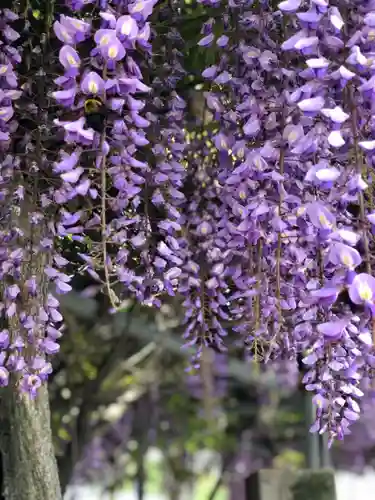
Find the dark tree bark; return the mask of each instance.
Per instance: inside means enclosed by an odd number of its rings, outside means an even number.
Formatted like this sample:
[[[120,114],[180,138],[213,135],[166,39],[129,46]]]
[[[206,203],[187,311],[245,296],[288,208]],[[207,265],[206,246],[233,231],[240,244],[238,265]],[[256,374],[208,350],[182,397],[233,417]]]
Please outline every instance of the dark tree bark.
[[[141,453],[143,452],[139,452],[137,455],[137,469],[135,481],[136,481],[137,500],[144,500],[145,496],[145,485],[146,481],[145,464],[145,456]]]
[[[48,390],[46,383],[41,387],[36,398],[32,399],[29,394],[22,393],[17,386],[18,378],[16,374],[11,374],[9,386],[0,390],[0,444],[3,464],[5,500],[61,500],[61,493],[52,437]],[[29,218],[30,214],[37,211],[37,205],[34,198],[26,196],[21,206],[12,208],[10,217],[7,221],[8,228],[15,226],[22,230],[18,241],[12,243],[25,251],[19,285],[22,290],[26,289],[25,284],[26,280],[35,277],[39,286],[38,297],[31,297],[26,293],[22,295],[22,309],[32,315],[37,315],[40,307],[44,305],[48,291],[48,284],[44,270],[45,265],[49,263],[51,256],[48,252],[40,252],[39,243],[46,234],[47,229],[46,224],[32,225]],[[12,340],[24,331],[18,317],[14,316],[5,321]],[[28,346],[27,356],[34,356],[33,347]],[[0,284],[0,294],[4,293],[2,287],[5,283]]]
[[[38,317],[40,306],[44,306],[48,290],[48,283],[43,269],[50,263],[52,257],[50,252],[41,249],[40,243],[45,236],[52,236],[47,222],[55,216],[53,211],[42,208],[41,195],[46,189],[45,175],[48,155],[46,146],[43,142],[42,130],[49,127],[47,120],[49,102],[48,85],[53,78],[53,65],[56,58],[51,56],[47,35],[53,20],[54,0],[47,0],[43,2],[11,2],[11,8],[17,8],[23,14],[35,8],[41,9],[39,17],[33,16],[26,20],[22,14],[13,27],[22,35],[17,41],[18,47],[23,43],[22,61],[17,67],[18,84],[22,90],[26,86],[25,95],[18,100],[18,130],[12,136],[12,146],[8,153],[18,157],[11,172],[2,167],[1,180],[2,193],[6,193],[7,199],[2,200],[2,215],[0,227],[3,236],[7,234],[12,236],[2,242],[10,250],[23,249],[21,275],[16,274],[15,279],[21,291],[17,300],[17,314],[21,310],[32,317]],[[35,400],[19,390],[19,375],[12,372],[8,388],[0,389],[0,441],[4,478],[4,494],[6,500],[62,500],[52,438],[48,391],[46,384],[41,387]],[[31,360],[34,356],[37,343],[30,345],[18,314],[11,317],[2,316],[12,342],[20,335],[25,335],[24,341],[27,346],[22,354]],[[38,295],[32,298],[27,291],[26,281],[31,278],[36,279],[38,286]],[[0,285],[0,297],[3,296],[5,286],[13,282],[11,274],[3,276]],[[28,110],[28,102],[33,102],[38,111],[32,116]],[[45,336],[42,327],[35,335]],[[32,149],[25,149],[28,143],[33,143]],[[15,196],[21,186],[23,194]],[[37,217],[32,220],[32,213]]]
[[[4,480],[3,465],[3,461],[1,451],[0,453],[0,500],[6,500],[4,494],[4,486],[5,488]]]
[[[4,499],[9,500],[61,500],[58,472],[54,453],[50,423],[50,413],[47,387],[43,385],[36,400],[30,399],[28,395],[21,395],[13,388],[3,389],[4,393],[2,399],[3,413],[6,417],[1,440],[2,455],[4,476]]]

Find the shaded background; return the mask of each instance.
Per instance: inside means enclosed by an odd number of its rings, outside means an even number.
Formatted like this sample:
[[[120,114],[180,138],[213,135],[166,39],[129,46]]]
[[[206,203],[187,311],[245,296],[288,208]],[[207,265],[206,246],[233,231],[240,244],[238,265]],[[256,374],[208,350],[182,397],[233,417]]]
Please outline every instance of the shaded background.
[[[184,500],[188,498],[211,500],[244,500],[244,478],[259,467],[299,468],[323,465],[333,466],[337,470],[339,500],[357,498],[366,499],[365,494],[370,494],[375,476],[371,472],[375,457],[374,407],[370,391],[366,397],[362,419],[353,426],[353,434],[342,443],[335,443],[330,453],[324,443],[308,432],[312,414],[308,394],[299,386],[300,374],[297,365],[286,360],[270,365],[256,365],[245,358],[242,349],[233,349],[227,354],[210,353],[203,361],[202,372],[190,372],[189,352],[181,349],[178,312],[171,306],[158,311],[129,302],[119,314],[108,314],[105,296],[86,297],[76,291],[64,297],[63,304],[67,327],[50,385],[53,427],[61,480],[64,488],[91,485],[92,493],[79,489],[74,499],[114,498],[121,491],[139,500]]]

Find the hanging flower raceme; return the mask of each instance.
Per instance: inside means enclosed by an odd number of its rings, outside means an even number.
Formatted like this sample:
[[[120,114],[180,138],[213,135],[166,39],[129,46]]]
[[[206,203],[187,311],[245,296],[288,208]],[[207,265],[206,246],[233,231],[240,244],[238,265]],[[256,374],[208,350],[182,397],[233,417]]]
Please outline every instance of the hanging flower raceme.
[[[293,220],[286,216],[300,204],[300,198],[288,193],[297,179],[295,173],[296,153],[293,147],[298,139],[298,127],[290,126],[287,132],[286,118],[291,111],[286,92],[294,86],[295,72],[280,69],[282,54],[280,47],[278,56],[275,43],[264,34],[264,19],[271,28],[277,29],[278,13],[262,9],[262,13],[255,12],[251,19],[251,26],[259,35],[259,48],[251,46],[247,17],[239,17],[236,25],[232,25],[233,16],[223,15],[223,28],[227,31],[233,30],[237,33],[235,41],[221,35],[216,41],[221,62],[206,69],[202,76],[211,82],[211,90],[207,95],[207,104],[220,124],[220,131],[215,140],[220,156],[222,168],[221,179],[225,187],[222,191],[221,198],[226,216],[220,222],[220,233],[221,247],[230,249],[231,288],[233,292],[230,299],[230,317],[234,322],[234,330],[240,333],[249,345],[257,359],[259,343],[266,347],[267,355],[279,353],[284,346],[286,333],[282,327],[282,310],[291,311],[296,305],[293,283],[283,284],[281,275],[295,256],[289,254],[289,248],[293,242],[295,251],[296,242]],[[273,77],[286,90],[278,94],[277,89],[268,83]],[[208,23],[201,29],[207,39],[212,33],[212,23]],[[206,45],[206,39],[202,39],[200,45]],[[273,269],[273,275],[267,273],[267,269]],[[231,6],[234,12],[240,6]]]
[[[219,246],[226,250],[226,266],[233,281],[228,287],[234,289],[229,317],[235,323],[234,329],[244,335],[256,356],[260,343],[267,356],[313,349],[320,352],[318,358],[334,362],[337,352],[322,340],[319,326],[325,320],[351,323],[353,313],[347,305],[337,313],[344,296],[348,296],[351,306],[360,305],[370,313],[373,306],[370,283],[369,244],[364,209],[364,193],[367,188],[361,146],[371,157],[372,141],[358,141],[371,105],[359,115],[356,110],[371,93],[371,66],[358,46],[359,38],[354,38],[347,43],[352,52],[347,61],[348,67],[337,63],[337,55],[345,46],[343,35],[344,17],[338,7],[329,8],[328,2],[311,2],[309,11],[302,11],[300,2],[281,2],[278,10],[263,8],[237,17],[237,25],[232,25],[235,16],[226,15],[230,9],[237,10],[239,5],[224,6],[220,20],[212,18],[202,26],[201,47],[217,47],[218,63],[207,68],[202,75],[212,88],[206,95],[207,104],[220,128],[215,144],[219,152],[218,178],[224,188],[220,192]],[[361,342],[346,353],[351,370],[362,370],[357,358],[366,354]],[[340,434],[328,405],[325,417],[332,436]],[[356,89],[356,73],[370,76],[368,82]],[[215,36],[213,29],[217,32],[221,27],[227,33],[233,30],[237,37]],[[282,14],[296,21],[280,30]],[[360,222],[352,212],[357,205],[360,212]],[[291,68],[288,52],[297,59]],[[257,45],[253,47],[254,31],[257,32]],[[362,281],[361,292],[357,292],[358,280]],[[366,31],[371,17],[366,13]],[[366,274],[355,275],[363,269],[366,265]],[[354,333],[347,343],[356,341]],[[345,377],[340,372],[332,378]],[[327,33],[325,37],[319,37],[318,32]],[[351,150],[355,159],[351,164]],[[293,31],[297,24],[301,30]]]
[[[62,161],[69,169],[62,171],[61,165],[57,165],[63,182],[58,193],[60,202],[64,203],[77,196],[90,196],[93,200],[94,209],[86,221],[75,217],[74,238],[79,233],[99,229],[102,234],[101,243],[93,243],[94,253],[103,257],[94,260],[86,252],[80,253],[87,270],[95,279],[104,284],[113,306],[118,306],[118,295],[134,294],[140,301],[155,305],[159,302],[153,297],[164,288],[163,274],[154,272],[152,241],[152,227],[149,215],[151,169],[147,161],[139,160],[137,150],[149,144],[146,131],[151,122],[141,115],[145,106],[144,97],[150,90],[143,82],[142,73],[134,57],[138,49],[144,50],[145,58],[150,50],[149,38],[151,33],[147,19],[155,2],[137,4],[114,11],[109,5],[107,10],[99,13],[101,23],[96,30],[86,22],[62,16],[59,22],[54,25],[56,35],[65,43],[60,52],[60,61],[65,70],[64,76],[56,81],[64,88],[54,94],[60,105],[80,111],[81,116],[74,122],[55,122],[65,128],[65,138],[73,150],[72,154]],[[80,50],[93,44],[91,52],[92,59],[84,65],[79,56]],[[60,228],[70,234],[72,229],[62,222]],[[113,292],[111,286],[115,280],[122,286]],[[91,166],[85,170],[78,162]]]
[[[46,284],[40,264],[41,259],[48,261],[50,255],[49,236],[51,231],[42,213],[36,209],[40,199],[38,193],[29,194],[29,183],[42,164],[40,157],[34,163],[18,153],[29,147],[30,137],[19,132],[15,111],[24,94],[18,87],[17,64],[21,63],[21,56],[17,49],[17,42],[19,35],[12,27],[12,23],[18,19],[17,14],[5,9],[0,11],[1,42],[0,51],[0,133],[1,177],[0,186],[3,206],[1,222],[1,278],[3,289],[1,306],[4,328],[1,332],[1,385],[7,385],[12,372],[16,374],[20,389],[34,397],[38,389],[52,370],[51,365],[46,359],[46,355],[55,354],[60,347],[55,341],[61,334],[58,327],[62,320],[57,301],[51,294],[44,294]],[[38,199],[36,203],[31,197]]]
[[[166,34],[166,48],[162,55],[156,54],[148,60],[155,75],[150,82],[152,90],[149,102],[145,109],[145,115],[150,124],[146,131],[146,138],[151,147],[146,154],[149,170],[145,172],[142,199],[144,206],[144,280],[139,291],[139,298],[147,304],[159,307],[161,303],[161,295],[175,295],[181,272],[181,234],[181,207],[184,201],[184,195],[181,191],[186,172],[181,162],[185,147],[184,124],[183,120],[186,103],[175,91],[175,86],[185,73],[176,55],[182,39],[175,30],[171,35],[168,30]],[[167,14],[173,18],[177,14],[172,7]]]
[[[184,234],[185,238],[183,249],[184,263],[180,281],[179,291],[186,298],[183,304],[185,317],[186,328],[184,336],[188,345],[196,345],[196,354],[193,359],[193,366],[199,366],[203,348],[210,345],[221,351],[226,349],[224,339],[227,335],[229,287],[228,280],[231,251],[225,248],[227,231],[221,229],[227,219],[227,215],[220,201],[223,187],[222,183],[232,163],[231,153],[229,152],[231,137],[224,134],[210,133],[205,129],[211,116],[217,122],[225,110],[220,92],[206,92],[207,108],[199,122],[203,132],[189,132],[190,145],[187,160],[188,173],[186,187],[187,198],[183,213]],[[213,40],[212,28],[215,19],[210,19],[202,28],[203,39],[198,43],[202,46],[210,45]],[[215,66],[205,71],[203,75],[207,80],[212,79],[220,70]],[[224,69],[227,62],[224,57],[222,63]]]
[[[298,74],[307,82],[289,96],[304,114],[304,131],[314,132],[309,145],[312,155],[304,182],[312,187],[306,207],[300,210],[300,215],[306,214],[305,238],[308,243],[309,255],[317,263],[308,267],[309,281],[305,304],[311,304],[300,317],[313,325],[303,343],[310,353],[305,359],[306,364],[313,366],[306,376],[306,380],[315,380],[309,387],[318,393],[314,400],[318,404],[317,421],[313,429],[329,430],[331,438],[347,433],[349,424],[358,418],[359,406],[352,398],[361,397],[350,387],[355,386],[364,374],[363,359],[368,357],[370,345],[359,340],[370,318],[372,306],[371,271],[369,255],[369,242],[364,210],[366,183],[365,164],[358,140],[363,133],[369,108],[364,103],[363,85],[358,85],[357,75],[372,75],[360,48],[355,44],[356,34],[351,40],[343,26],[351,26],[351,11],[312,2],[310,12],[299,12],[299,3],[283,2],[278,7],[286,14],[293,14],[299,21],[301,30],[283,43],[283,50],[299,53],[308,66]],[[338,55],[346,44],[351,53],[343,65],[338,64]],[[362,306],[364,324],[357,325],[358,306]],[[317,29],[327,34],[323,39],[316,36]],[[361,16],[356,16],[354,24],[358,29]],[[364,141],[364,150],[371,141]],[[317,151],[317,139],[321,146]]]
[[[184,228],[183,234],[179,241],[181,250],[179,255],[182,260],[178,291],[184,297],[183,308],[185,329],[183,337],[186,341],[185,346],[195,346],[196,352],[192,359],[192,364],[195,368],[199,367],[202,353],[206,345],[220,351],[226,350],[223,339],[228,334],[225,323],[229,319],[227,308],[229,290],[226,275],[227,252],[219,247],[218,230],[220,222],[225,215],[220,209],[218,198],[221,188],[220,183],[216,178],[218,165],[212,148],[213,144],[208,135],[204,133],[187,132],[187,138],[189,142],[189,150],[185,161],[189,169],[185,185],[186,200],[183,206],[183,215],[181,222]]]
[[[10,144],[10,134],[16,127],[14,120],[14,101],[20,97],[21,93],[18,87],[18,80],[15,67],[20,61],[20,54],[12,44],[17,41],[20,35],[12,28],[11,24],[19,18],[16,14],[7,9],[0,9],[0,23],[2,42],[0,48],[0,150],[3,151],[7,149]]]

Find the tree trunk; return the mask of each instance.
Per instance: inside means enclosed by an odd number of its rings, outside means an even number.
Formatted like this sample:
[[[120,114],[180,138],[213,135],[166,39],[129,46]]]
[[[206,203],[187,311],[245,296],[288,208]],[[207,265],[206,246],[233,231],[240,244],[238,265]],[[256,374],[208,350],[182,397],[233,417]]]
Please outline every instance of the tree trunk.
[[[50,423],[50,413],[47,387],[43,386],[39,391],[37,398],[33,400],[27,395],[21,394],[11,387],[4,389],[2,400],[3,412],[6,416],[5,426],[1,440],[4,480],[4,495],[6,500],[62,500],[57,467],[54,453]]]
[[[17,387],[18,375],[12,372],[8,387],[0,389],[0,442],[3,465],[4,495],[6,500],[62,500],[52,438],[48,390],[46,382],[39,389],[36,398],[32,399],[28,393],[24,393]],[[16,227],[22,229],[18,241],[13,242],[14,248],[23,248],[24,254],[21,275],[17,281],[21,290],[25,290],[26,280],[34,277],[38,284],[38,297],[30,297],[27,293],[22,298],[22,310],[34,317],[37,316],[40,306],[44,306],[48,291],[48,283],[44,270],[45,265],[51,261],[51,252],[42,252],[39,246],[41,239],[48,234],[47,222],[43,221],[37,225],[31,226],[30,214],[37,212],[37,203],[27,195],[19,207],[12,207],[12,212],[6,228]],[[9,331],[11,341],[24,332],[18,315],[2,320]],[[34,354],[32,346],[27,345],[28,339],[24,338],[27,347],[26,356]],[[0,297],[2,297],[6,283],[5,279],[0,285]],[[45,335],[42,330],[39,335]]]
[[[28,362],[34,356],[37,343],[31,345],[19,317],[20,311],[33,318],[37,318],[41,307],[45,305],[49,284],[43,268],[52,260],[51,252],[40,246],[44,236],[54,240],[54,228],[49,227],[49,221],[53,218],[55,211],[44,208],[41,197],[46,191],[45,174],[49,159],[42,136],[42,129],[49,126],[46,111],[49,107],[47,74],[54,60],[50,56],[46,35],[53,18],[54,0],[47,0],[39,3],[42,10],[39,21],[34,20],[33,30],[37,36],[32,35],[30,41],[22,55],[22,62],[16,66],[20,85],[24,82],[30,83],[30,75],[34,72],[33,82],[37,91],[32,93],[37,112],[25,127],[26,143],[16,145],[16,138],[8,151],[13,157],[11,167],[3,160],[7,153],[2,149],[0,159],[1,170],[0,183],[2,196],[0,226],[1,246],[9,251],[22,249],[21,275],[3,270],[0,282],[0,301],[4,299],[4,286],[17,283],[21,291],[17,300],[17,313],[13,315],[0,314],[0,320],[9,331],[11,343],[21,335],[26,346],[22,354]],[[9,386],[0,390],[0,442],[3,467],[4,496],[6,500],[62,500],[52,438],[48,392],[46,384],[39,388],[37,397],[33,400],[29,394],[22,393],[17,386],[19,374],[11,373]],[[36,297],[31,297],[27,290],[26,281],[31,278],[36,279],[38,292]],[[30,2],[11,2],[12,7],[18,7],[21,12],[26,12]],[[45,332],[42,328],[34,334],[44,338]],[[33,147],[29,150],[25,149],[28,142],[33,142]],[[21,103],[19,110],[22,119],[24,111]],[[28,102],[27,89],[25,94],[23,103]],[[43,66],[43,71],[38,70]]]
[[[4,494],[4,488],[5,486],[4,481],[3,464],[3,460],[1,451],[1,447],[0,450],[0,500],[6,500]]]
[[[146,480],[145,467],[145,463],[144,465],[145,458],[141,450],[137,455],[137,465],[136,480],[136,484],[137,500],[144,500],[145,496],[145,484]]]

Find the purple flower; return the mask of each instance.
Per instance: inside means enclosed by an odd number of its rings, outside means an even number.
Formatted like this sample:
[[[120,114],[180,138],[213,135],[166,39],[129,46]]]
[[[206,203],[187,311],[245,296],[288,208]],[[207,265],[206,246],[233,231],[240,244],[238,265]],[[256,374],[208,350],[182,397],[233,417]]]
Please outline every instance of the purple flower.
[[[342,265],[346,267],[351,270],[353,270],[362,262],[362,258],[357,250],[344,244],[340,243],[334,243],[331,247],[329,257],[330,261],[335,265]]]
[[[328,136],[328,141],[330,145],[336,148],[340,148],[345,145],[345,139],[343,138],[340,130],[334,130],[333,132],[332,130]]]
[[[105,83],[101,77],[95,72],[89,72],[83,79],[81,83],[81,88],[84,93],[91,94],[95,95],[103,93],[105,87]]]
[[[218,46],[222,48],[226,46],[227,45],[229,41],[229,37],[225,35],[223,35],[219,37],[216,42]]]
[[[319,324],[317,328],[318,332],[322,334],[328,340],[332,340],[336,341],[340,339],[346,326],[347,326],[348,322],[343,320],[333,321]]]
[[[76,89],[75,87],[71,87],[70,89],[53,92],[52,95],[56,100],[57,102],[61,104],[65,107],[70,107],[73,105],[76,95]]]
[[[261,126],[259,121],[257,117],[251,117],[245,124],[243,128],[243,132],[248,136],[253,136],[257,135],[260,130]]]
[[[349,288],[349,294],[351,301],[355,304],[364,304],[370,307],[373,314],[375,313],[374,301],[375,299],[375,278],[371,275],[364,273],[356,275],[354,279]]]
[[[76,50],[72,47],[68,45],[64,45],[60,50],[59,54],[59,58],[60,62],[66,70],[66,76],[73,77],[77,75],[81,64],[80,58]]]
[[[59,352],[60,348],[59,344],[58,344],[48,337],[47,338],[43,340],[40,346],[40,347],[43,351],[44,352],[49,355],[53,355]]]
[[[337,106],[336,107],[331,109],[325,108],[322,109],[321,112],[323,115],[332,120],[332,122],[340,124],[344,123],[345,121],[349,119],[350,115],[344,112],[341,107]]]
[[[312,113],[310,112],[316,112],[320,111],[323,107],[325,103],[325,101],[323,97],[319,96],[318,97],[308,98],[303,100],[298,103],[298,107],[302,110],[301,111]]]
[[[335,218],[324,205],[318,202],[314,202],[309,204],[306,211],[312,223],[316,228],[324,230],[332,230],[336,222]]]
[[[205,47],[211,45],[214,39],[214,35],[215,34],[211,33],[210,34],[202,38],[198,43],[199,46],[201,46]]]
[[[154,7],[158,0],[136,0],[135,2],[129,5],[128,9],[130,14],[134,16],[134,17],[139,16],[145,21],[152,13]]]
[[[10,342],[9,337],[9,331],[7,330],[1,330],[0,333],[0,349],[7,349],[9,345]]]
[[[0,121],[7,122],[11,119],[14,113],[13,107],[11,106],[8,106],[4,107],[0,107]]]
[[[79,167],[69,172],[65,172],[61,174],[61,177],[64,181],[65,182],[73,184],[77,183],[79,179],[83,172],[83,167]]]
[[[65,27],[67,31],[73,35],[75,42],[80,42],[84,40],[89,33],[91,29],[91,25],[85,21],[72,17],[61,15],[60,18],[61,26]]]
[[[101,46],[101,53],[108,61],[112,62],[121,61],[125,56],[126,51],[120,41],[116,38],[112,38],[107,44]]]
[[[202,75],[204,78],[211,79],[215,78],[216,75],[218,70],[216,65],[206,68],[202,73]]]
[[[69,32],[68,28],[58,21],[54,22],[53,27],[56,37],[63,42],[69,45],[74,45],[74,35],[70,30]]]
[[[35,398],[37,394],[37,390],[41,387],[42,382],[39,376],[37,375],[30,374],[26,374],[23,378],[21,382],[21,390],[29,394],[31,398]]]
[[[95,34],[94,39],[97,44],[102,48],[110,43],[111,40],[116,39],[116,31],[113,29],[99,29]]]
[[[20,289],[17,283],[6,288],[6,295],[11,299],[16,299],[17,297],[20,293]]]
[[[4,387],[8,386],[9,380],[9,372],[4,366],[0,366],[0,387]]]
[[[284,1],[283,1],[278,4],[278,8],[282,11],[288,12],[292,12],[297,11],[300,7],[302,3],[302,0],[286,0]]]
[[[137,38],[138,34],[138,26],[136,20],[130,16],[126,15],[118,18],[116,26],[116,30],[120,37],[124,37],[130,40]]]
[[[140,45],[146,48],[150,47],[149,46],[148,41],[151,35],[151,31],[150,24],[146,23],[143,28],[138,31],[137,40]]]

